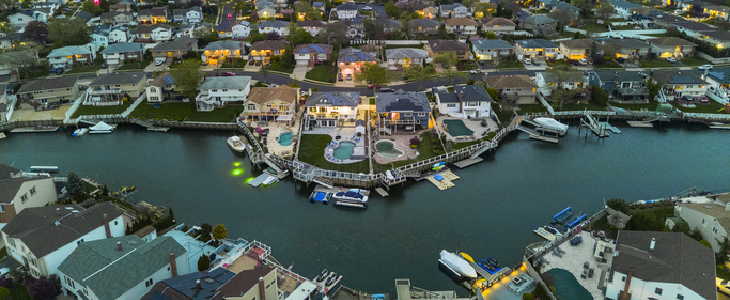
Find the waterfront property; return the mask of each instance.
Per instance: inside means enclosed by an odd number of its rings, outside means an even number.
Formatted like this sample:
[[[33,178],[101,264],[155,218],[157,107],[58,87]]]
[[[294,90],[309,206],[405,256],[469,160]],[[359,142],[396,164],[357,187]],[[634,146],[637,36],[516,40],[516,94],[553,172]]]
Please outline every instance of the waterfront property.
[[[698,76],[690,72],[685,71],[665,70],[658,70],[653,72],[652,78],[653,80],[662,84],[664,93],[668,101],[679,100],[683,98],[688,99],[705,95],[707,82],[702,79]]]
[[[243,104],[245,109],[241,116],[245,118],[248,122],[259,121],[271,121],[288,123],[293,121],[293,116],[297,110],[298,89],[292,88],[286,85],[282,85],[278,87],[253,87],[247,98]]]
[[[250,91],[251,87],[250,82],[252,77],[248,76],[213,76],[206,78],[204,83],[198,89],[200,92],[196,98],[196,106],[198,111],[213,111],[214,108],[223,106],[231,102],[245,101]]]
[[[151,82],[145,87],[146,98],[147,102],[161,102],[172,99],[176,97],[183,97],[179,92],[175,91],[174,82],[174,77],[169,73],[165,72],[165,73],[160,74]]]
[[[114,72],[100,75],[89,84],[86,97],[83,101],[84,105],[104,106],[115,105],[121,105],[126,100],[136,99],[142,95],[145,89],[146,72]]]
[[[236,274],[223,268],[220,268],[208,271],[196,272],[166,279],[155,283],[151,290],[141,297],[141,300],[149,300],[153,299],[166,300],[182,300],[211,299],[217,294],[219,290],[228,284],[228,283]]]
[[[305,130],[310,130],[311,128],[324,127],[336,127],[345,126],[354,127],[356,118],[358,114],[358,106],[360,99],[360,92],[313,92],[306,101],[305,106],[305,110],[306,116],[304,122]]]
[[[48,177],[35,177],[31,178],[17,177],[21,171],[5,165],[0,165],[0,170],[5,171],[13,170],[16,177],[4,176],[10,174],[0,174],[0,188],[3,192],[0,196],[0,222],[5,223],[11,223],[15,216],[26,208],[41,207],[57,202],[58,198],[54,182],[52,178]]]
[[[698,229],[702,236],[702,239],[710,242],[712,246],[713,251],[720,252],[722,247],[721,243],[728,237],[728,230],[730,230],[730,219],[728,199],[730,195],[726,194],[718,197],[713,203],[699,203],[695,204],[687,203],[678,204],[675,208],[675,214],[683,219],[687,224],[691,230]]]
[[[610,100],[621,101],[639,101],[648,100],[649,91],[644,84],[644,78],[641,73],[633,71],[616,70],[618,71],[593,71],[588,73],[589,85],[598,85],[607,92]]]
[[[538,86],[526,75],[486,76],[485,74],[484,79],[487,87],[497,89],[501,100],[516,104],[527,104],[534,103],[536,100]]]
[[[491,115],[491,105],[493,100],[482,85],[461,85],[454,87],[454,92],[443,91],[436,94],[436,102],[440,113],[459,118],[489,118]]]
[[[378,132],[391,134],[400,130],[415,132],[421,129],[428,129],[433,127],[433,119],[431,115],[432,110],[429,101],[424,92],[407,92],[400,89],[394,92],[375,93],[376,101],[376,112],[378,116]]]
[[[77,99],[79,95],[78,80],[78,76],[64,76],[59,78],[47,79],[40,79],[27,82],[18,90],[17,94],[20,100],[31,104],[37,110],[44,110],[57,108],[61,105],[68,103]]]

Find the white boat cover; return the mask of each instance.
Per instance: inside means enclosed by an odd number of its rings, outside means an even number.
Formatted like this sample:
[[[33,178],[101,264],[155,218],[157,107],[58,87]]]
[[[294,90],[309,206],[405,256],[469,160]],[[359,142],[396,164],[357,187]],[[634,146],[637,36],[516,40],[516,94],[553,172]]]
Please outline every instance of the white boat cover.
[[[566,131],[568,130],[569,126],[558,121],[552,118],[546,118],[542,117],[540,118],[535,118],[534,121],[548,128],[559,130]]]
[[[113,127],[103,121],[100,121],[100,122],[93,126],[89,128],[90,130],[95,131],[109,131],[113,129]]]

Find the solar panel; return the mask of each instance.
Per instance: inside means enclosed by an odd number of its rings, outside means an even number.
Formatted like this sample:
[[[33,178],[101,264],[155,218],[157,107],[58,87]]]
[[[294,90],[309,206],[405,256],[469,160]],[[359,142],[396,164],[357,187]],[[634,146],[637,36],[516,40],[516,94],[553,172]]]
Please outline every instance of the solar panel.
[[[163,78],[166,83],[166,84],[170,85],[174,84],[174,80],[172,75],[168,75]]]

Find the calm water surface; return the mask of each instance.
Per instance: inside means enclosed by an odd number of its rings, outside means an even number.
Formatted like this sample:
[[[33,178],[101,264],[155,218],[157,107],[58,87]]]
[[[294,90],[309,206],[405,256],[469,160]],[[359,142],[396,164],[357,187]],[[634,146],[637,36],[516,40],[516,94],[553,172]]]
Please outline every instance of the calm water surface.
[[[462,250],[478,260],[491,255],[506,265],[519,264],[526,245],[540,239],[531,232],[533,228],[547,223],[555,213],[570,205],[575,212],[594,213],[602,207],[604,198],[622,197],[628,200],[649,199],[675,194],[691,187],[707,190],[727,189],[730,176],[728,143],[730,136],[728,131],[712,131],[684,125],[650,129],[621,128],[624,133],[601,140],[581,135],[573,128],[556,146],[528,140],[527,135],[512,133],[494,155],[477,165],[453,172],[462,177],[452,189],[442,192],[427,182],[405,184],[392,190],[387,198],[373,196],[368,211],[350,211],[305,201],[311,189],[290,179],[266,188],[254,189],[244,183],[246,179],[258,175],[244,155],[231,151],[227,145],[225,132],[171,131],[167,133],[149,132],[125,126],[108,135],[86,135],[79,138],[71,137],[69,131],[45,134],[10,134],[0,141],[0,162],[24,169],[32,165],[57,165],[63,170],[94,178],[115,190],[123,186],[136,185],[138,190],[131,199],[172,207],[180,224],[225,223],[230,236],[261,241],[271,246],[276,259],[286,266],[293,263],[296,272],[312,278],[325,268],[344,274],[343,285],[371,292],[394,292],[394,278],[410,278],[413,285],[432,290],[452,290],[458,288],[437,269],[438,252],[443,249],[455,250],[458,239]],[[245,169],[242,176],[232,176],[236,161]]]

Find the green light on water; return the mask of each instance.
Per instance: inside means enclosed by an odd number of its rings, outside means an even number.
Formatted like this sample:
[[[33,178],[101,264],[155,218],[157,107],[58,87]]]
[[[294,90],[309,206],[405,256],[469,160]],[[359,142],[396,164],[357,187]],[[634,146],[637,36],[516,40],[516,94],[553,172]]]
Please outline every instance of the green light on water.
[[[233,169],[231,173],[234,176],[239,176],[243,174],[244,172],[245,171],[241,168],[235,168],[237,169]]]
[[[235,162],[234,161],[233,166],[237,167],[241,165],[241,163],[239,162]]]
[[[251,177],[245,180],[247,181],[244,182],[248,183],[254,179],[254,177]]]

